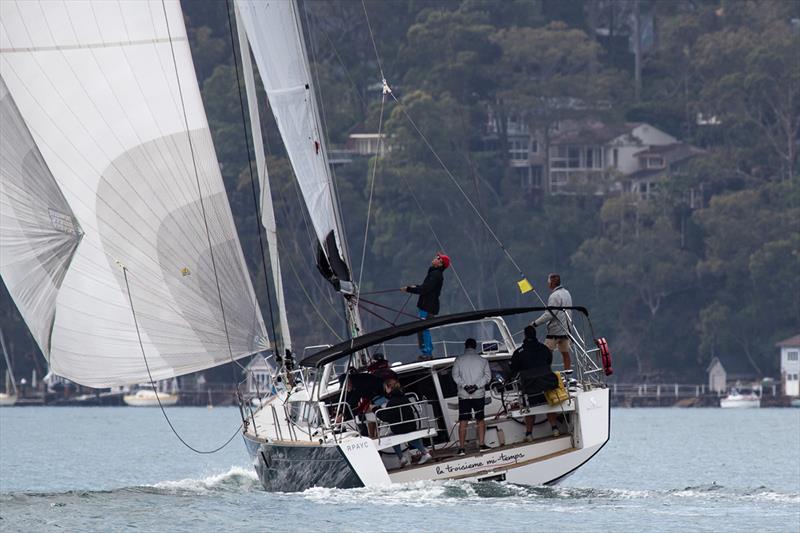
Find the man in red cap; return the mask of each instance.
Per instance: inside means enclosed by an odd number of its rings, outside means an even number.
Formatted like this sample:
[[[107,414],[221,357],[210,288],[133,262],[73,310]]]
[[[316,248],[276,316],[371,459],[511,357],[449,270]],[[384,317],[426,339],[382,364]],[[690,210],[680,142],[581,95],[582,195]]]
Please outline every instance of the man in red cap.
[[[450,257],[440,252],[433,259],[424,281],[421,285],[412,285],[400,288],[402,291],[419,295],[417,306],[420,319],[427,319],[438,315],[440,306],[439,299],[443,284],[443,271],[450,266]],[[418,334],[418,341],[422,357],[427,358],[432,357],[433,345],[431,335],[427,329]]]

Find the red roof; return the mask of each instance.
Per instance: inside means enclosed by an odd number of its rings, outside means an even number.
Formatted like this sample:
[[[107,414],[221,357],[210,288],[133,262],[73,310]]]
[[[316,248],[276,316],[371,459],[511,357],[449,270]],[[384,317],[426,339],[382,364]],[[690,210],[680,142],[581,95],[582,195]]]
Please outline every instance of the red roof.
[[[800,334],[794,336],[781,341],[775,344],[778,347],[800,347]]]

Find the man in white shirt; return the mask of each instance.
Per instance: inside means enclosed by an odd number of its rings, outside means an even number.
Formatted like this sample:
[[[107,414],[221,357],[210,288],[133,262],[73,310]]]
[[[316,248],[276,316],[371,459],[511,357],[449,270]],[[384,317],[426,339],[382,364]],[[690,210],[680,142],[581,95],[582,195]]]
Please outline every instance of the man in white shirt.
[[[491,376],[490,368],[487,360],[481,357],[477,350],[477,343],[475,339],[470,338],[465,341],[465,352],[456,359],[452,371],[452,377],[458,388],[459,432],[459,446],[458,455],[466,455],[465,444],[468,422],[474,417],[477,423],[479,446],[480,451],[486,451],[491,449],[484,444],[485,432],[484,410],[485,402],[485,386],[490,382]]]
[[[552,351],[558,348],[562,355],[565,370],[571,370],[569,327],[571,323],[571,311],[558,310],[553,312],[547,311],[530,324],[535,327],[547,322],[547,332],[544,344]],[[547,307],[572,307],[571,295],[561,284],[560,274],[552,273],[548,277],[548,286],[552,290],[547,303]]]

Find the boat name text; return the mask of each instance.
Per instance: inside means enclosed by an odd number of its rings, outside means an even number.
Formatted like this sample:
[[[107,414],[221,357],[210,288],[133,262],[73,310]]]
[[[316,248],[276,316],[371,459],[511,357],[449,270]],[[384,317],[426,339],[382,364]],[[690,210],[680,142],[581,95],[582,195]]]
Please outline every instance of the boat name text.
[[[502,452],[497,456],[472,462],[453,465],[436,465],[436,474],[439,475],[455,473],[488,466],[504,466],[503,463],[514,463],[526,456],[523,453],[506,454]]]

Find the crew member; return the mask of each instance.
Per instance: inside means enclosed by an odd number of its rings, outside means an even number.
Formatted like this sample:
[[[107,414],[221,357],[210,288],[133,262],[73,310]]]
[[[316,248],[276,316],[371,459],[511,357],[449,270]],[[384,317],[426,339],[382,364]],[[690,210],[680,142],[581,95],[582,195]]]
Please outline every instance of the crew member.
[[[403,287],[399,290],[419,295],[417,305],[419,318],[424,320],[435,317],[439,312],[440,304],[439,299],[444,280],[443,273],[450,265],[450,257],[440,252],[432,260],[426,276],[422,284]],[[429,330],[424,330],[418,333],[418,342],[422,358],[427,359],[432,358],[433,347],[432,338]]]
[[[452,369],[452,377],[458,388],[459,434],[459,446],[458,455],[466,455],[465,446],[467,426],[473,415],[477,423],[478,438],[480,451],[486,451],[491,449],[484,444],[485,430],[484,410],[485,404],[485,387],[489,382],[491,378],[490,366],[487,360],[480,356],[477,351],[477,343],[475,339],[471,338],[465,340],[465,352],[457,358]]]
[[[571,369],[569,328],[571,324],[571,311],[559,310],[553,311],[546,311],[531,324],[535,327],[545,323],[547,324],[546,338],[544,344],[552,351],[557,348],[562,354],[564,370],[569,372]],[[548,277],[548,285],[551,291],[547,304],[548,307],[572,307],[572,300],[570,292],[562,286],[560,275],[552,272]]]
[[[525,336],[522,344],[512,355],[510,368],[512,375],[520,375],[520,388],[527,398],[529,406],[543,403],[545,391],[554,389],[558,387],[558,377],[551,371],[552,357],[552,351],[538,341],[535,328],[529,325],[525,327],[524,332]],[[525,420],[526,429],[525,440],[531,443],[535,415],[526,415]],[[553,437],[559,436],[556,413],[547,413],[547,418],[550,423]]]

